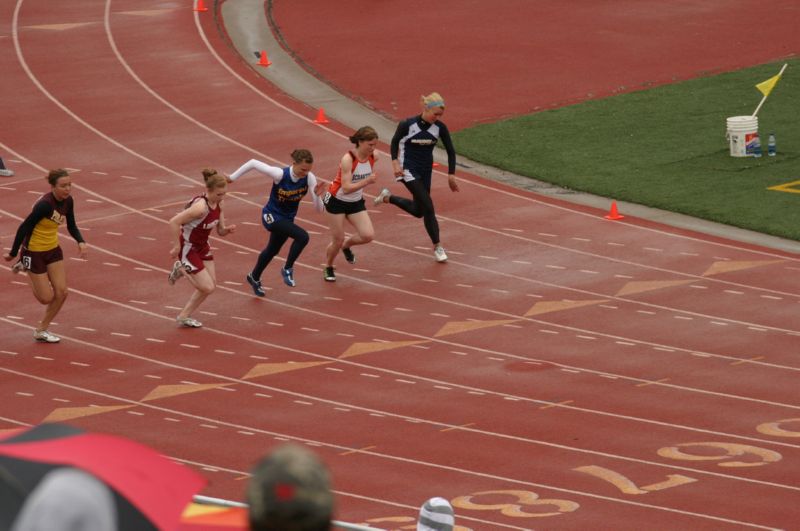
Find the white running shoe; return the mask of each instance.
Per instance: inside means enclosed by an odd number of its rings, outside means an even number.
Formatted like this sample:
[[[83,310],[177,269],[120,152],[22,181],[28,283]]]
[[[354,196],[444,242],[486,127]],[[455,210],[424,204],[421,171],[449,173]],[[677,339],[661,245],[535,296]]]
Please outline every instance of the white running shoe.
[[[182,318],[178,317],[176,320],[179,325],[183,327],[194,328],[199,328],[203,326],[202,323],[197,320],[190,317]]]
[[[12,170],[6,169],[0,169],[0,176],[6,177],[10,177],[14,176],[14,172]]]
[[[374,198],[373,202],[375,206],[379,205],[384,202],[384,199],[389,199],[387,198],[391,197],[391,192],[386,188],[385,188],[381,190],[381,192]]]
[[[447,261],[448,258],[443,247],[441,245],[437,245],[435,248],[434,252],[435,258],[437,262],[443,262]]]
[[[33,336],[35,340],[39,342],[50,343],[56,343],[60,342],[60,337],[57,336],[51,333],[46,330],[35,330]]]
[[[179,278],[183,275],[183,271],[184,267],[181,261],[176,261],[173,266],[171,271],[168,277],[168,281],[170,285],[174,285]]]

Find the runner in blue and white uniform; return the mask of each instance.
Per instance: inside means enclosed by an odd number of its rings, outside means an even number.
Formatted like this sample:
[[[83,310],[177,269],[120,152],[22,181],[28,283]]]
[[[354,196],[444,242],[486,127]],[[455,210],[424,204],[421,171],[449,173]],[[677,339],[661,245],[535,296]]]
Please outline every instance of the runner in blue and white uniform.
[[[422,113],[400,122],[391,141],[390,148],[394,174],[397,180],[401,180],[412,196],[412,200],[391,194],[385,187],[374,200],[375,205],[387,202],[393,204],[412,215],[423,219],[426,230],[433,244],[435,257],[438,262],[447,261],[447,256],[440,242],[439,227],[430,193],[433,162],[433,150],[439,140],[443,142],[448,158],[448,185],[453,192],[459,191],[455,176],[456,155],[447,126],[439,120],[444,112],[445,104],[443,98],[435,92],[421,98]]]
[[[234,181],[250,170],[255,170],[268,176],[274,181],[267,203],[263,206],[261,219],[263,226],[271,233],[267,245],[261,252],[253,269],[245,278],[257,296],[263,297],[265,293],[261,284],[261,274],[289,237],[293,240],[285,264],[281,271],[284,282],[291,287],[295,286],[293,275],[293,265],[310,239],[308,233],[294,222],[301,199],[311,190],[312,201],[317,211],[322,212],[324,207],[320,194],[327,183],[318,179],[311,171],[313,160],[312,154],[307,149],[297,149],[290,154],[293,162],[290,166],[282,168],[271,166],[263,162],[253,159],[244,164],[229,176],[230,181]]]

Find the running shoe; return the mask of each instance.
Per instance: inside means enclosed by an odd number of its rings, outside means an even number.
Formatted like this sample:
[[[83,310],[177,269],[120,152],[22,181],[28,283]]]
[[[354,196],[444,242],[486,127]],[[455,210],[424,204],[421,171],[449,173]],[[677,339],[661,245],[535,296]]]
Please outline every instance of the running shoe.
[[[335,282],[336,280],[334,269],[332,266],[329,266],[324,268],[324,280],[330,282]]]
[[[342,252],[347,262],[351,264],[354,264],[356,260],[354,254],[350,248],[342,248]]]
[[[443,247],[441,245],[437,245],[435,248],[434,252],[435,258],[437,262],[443,262],[447,261],[448,258]]]
[[[170,285],[174,285],[176,282],[183,274],[184,267],[181,261],[176,261],[173,265],[172,269],[168,276],[168,281]]]
[[[179,317],[176,320],[178,324],[182,327],[193,328],[199,328],[203,326],[202,323],[197,320],[190,317],[183,318]]]
[[[386,188],[385,188],[381,190],[381,192],[374,198],[373,202],[376,206],[384,202],[384,200],[389,198],[390,196],[391,198],[391,192]]]
[[[17,262],[12,266],[11,270],[13,274],[17,274],[25,270],[25,268],[23,263],[21,260]]]
[[[35,340],[39,342],[50,343],[56,343],[60,342],[60,337],[53,334],[46,330],[35,330],[33,336]]]
[[[281,273],[284,283],[288,286],[293,288],[296,284],[293,278],[293,268],[281,268]]]
[[[265,297],[265,292],[262,287],[261,281],[253,279],[252,273],[249,273],[246,277],[247,282],[249,283],[255,295],[261,297]]]
[[[6,169],[0,169],[0,176],[6,177],[10,177],[14,176],[14,172],[12,170]]]

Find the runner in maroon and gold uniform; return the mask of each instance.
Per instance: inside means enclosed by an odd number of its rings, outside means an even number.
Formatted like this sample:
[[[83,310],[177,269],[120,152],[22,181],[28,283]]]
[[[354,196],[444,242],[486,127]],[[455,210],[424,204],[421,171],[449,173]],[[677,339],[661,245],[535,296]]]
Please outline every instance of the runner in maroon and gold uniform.
[[[69,234],[78,242],[79,253],[82,258],[86,256],[87,246],[75,222],[73,202],[71,195],[71,178],[65,169],[57,169],[49,172],[47,179],[52,189],[35,203],[31,212],[18,228],[12,248],[3,258],[8,262],[15,258],[22,246],[21,259],[11,268],[15,273],[22,270],[27,271],[34,295],[41,304],[46,305],[45,314],[34,332],[34,339],[41,342],[56,343],[60,341],[59,337],[49,332],[48,327],[63,305],[68,293],[62,250],[59,245],[58,228],[66,223]]]

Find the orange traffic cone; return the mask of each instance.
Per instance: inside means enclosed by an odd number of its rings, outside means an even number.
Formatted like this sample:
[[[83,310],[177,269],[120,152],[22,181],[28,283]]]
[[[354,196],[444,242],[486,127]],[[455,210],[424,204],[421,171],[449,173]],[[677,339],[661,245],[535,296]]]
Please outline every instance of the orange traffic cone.
[[[194,11],[201,12],[205,12],[209,9],[205,7],[204,2],[203,0],[197,0],[197,3],[194,9]]]
[[[326,118],[325,113],[323,108],[320,108],[314,121],[314,123],[321,124],[326,124],[330,123],[328,119]]]
[[[619,214],[617,206],[616,201],[613,201],[610,210],[609,214],[605,216],[606,219],[613,220],[617,220],[622,219],[625,217]]]
[[[268,58],[267,54],[265,50],[262,50],[259,55],[259,59],[258,66],[268,67],[272,64],[268,59]]]

